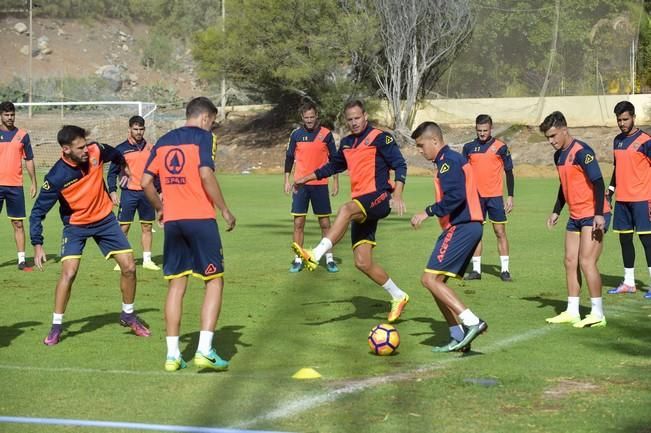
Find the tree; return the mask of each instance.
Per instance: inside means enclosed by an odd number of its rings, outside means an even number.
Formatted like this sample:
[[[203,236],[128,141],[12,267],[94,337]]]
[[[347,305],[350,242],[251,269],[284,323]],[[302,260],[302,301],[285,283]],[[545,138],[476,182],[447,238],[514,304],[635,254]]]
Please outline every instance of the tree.
[[[438,79],[463,43],[471,33],[473,22],[469,0],[459,0],[452,2],[444,0],[376,0],[375,4],[380,23],[380,33],[384,48],[384,58],[375,64],[375,77],[380,88],[388,100],[390,112],[394,120],[394,130],[400,136],[408,136],[418,108],[419,99],[427,92],[426,86],[430,87]]]

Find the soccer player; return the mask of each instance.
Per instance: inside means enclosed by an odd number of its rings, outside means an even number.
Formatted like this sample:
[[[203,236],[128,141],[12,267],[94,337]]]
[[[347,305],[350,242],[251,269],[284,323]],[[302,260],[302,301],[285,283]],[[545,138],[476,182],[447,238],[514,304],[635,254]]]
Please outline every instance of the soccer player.
[[[26,217],[25,203],[23,189],[23,179],[22,160],[25,159],[25,165],[31,181],[30,192],[30,198],[36,197],[36,180],[35,167],[29,134],[23,129],[15,127],[15,107],[13,103],[7,101],[0,103],[0,212],[5,201],[7,205],[7,214],[13,227],[18,259],[18,270],[31,270],[26,266],[25,257],[25,234],[23,221]]]
[[[114,204],[119,205],[118,220],[122,230],[127,237],[137,209],[141,227],[141,242],[143,250],[143,261],[142,265],[144,269],[157,271],[161,269],[152,261],[152,226],[155,219],[155,211],[145,196],[140,185],[145,165],[150,155],[152,145],[148,143],[144,137],[145,129],[145,120],[140,116],[134,116],[129,119],[129,129],[127,139],[116,147],[116,150],[122,153],[128,164],[131,175],[126,185],[122,187],[119,199],[117,193],[117,181],[121,167],[115,163],[111,163],[107,177],[110,197]],[[120,270],[118,264],[113,270]]]
[[[344,113],[347,125],[352,133],[341,140],[338,151],[327,164],[306,175],[295,180],[295,188],[302,188],[307,182],[326,178],[347,169],[350,177],[352,200],[344,204],[339,210],[333,224],[319,243],[313,250],[307,250],[294,241],[292,247],[297,255],[301,257],[308,270],[315,270],[321,257],[343,238],[350,223],[351,229],[351,237],[355,266],[368,277],[387,291],[392,299],[388,322],[394,322],[399,318],[409,300],[408,295],[397,286],[382,267],[374,261],[372,251],[376,244],[375,236],[379,219],[387,217],[393,208],[400,216],[406,211],[402,195],[408,167],[392,135],[370,126],[363,102],[359,100],[352,100],[345,104]],[[389,170],[395,170],[395,186],[390,182]]]
[[[82,255],[87,239],[93,238],[106,258],[114,258],[121,268],[120,287],[122,294],[122,311],[120,317],[120,324],[133,330],[137,336],[147,337],[151,333],[134,312],[136,285],[135,264],[131,248],[112,211],[113,204],[107,192],[103,177],[103,167],[105,162],[111,161],[119,165],[128,177],[129,171],[124,156],[112,147],[94,142],[87,143],[87,132],[78,126],[66,125],[57,133],[57,139],[62,149],[62,157],[55,163],[46,176],[38,197],[30,214],[30,232],[31,242],[34,247],[34,259],[37,269],[42,270],[47,257],[43,248],[42,222],[55,203],[59,201],[59,212],[64,225],[60,257],[62,270],[56,286],[52,328],[43,342],[47,345],[56,345],[61,339],[63,317],[69,300],[72,286],[78,271]]]
[[[412,134],[419,152],[426,160],[432,161],[436,169],[436,202],[413,216],[410,224],[417,230],[428,217],[438,216],[442,230],[421,279],[422,285],[429,290],[449,326],[450,340],[446,345],[432,347],[434,352],[468,351],[473,340],[487,329],[487,324],[472,312],[446,283],[449,277],[462,278],[466,268],[482,236],[482,228],[483,216],[473,170],[463,156],[449,148],[445,143],[441,129],[436,123],[427,121],[420,124]]]
[[[633,242],[634,233],[637,233],[644,249],[649,272],[651,276],[651,136],[635,126],[635,106],[627,101],[622,101],[616,104],[614,110],[621,133],[615,137],[613,145],[614,149],[614,169],[609,187],[608,196],[609,202],[612,195],[616,195],[613,229],[619,235],[624,267],[624,280],[615,288],[608,291],[609,294],[632,293],[636,292],[634,269],[635,263],[635,250]],[[645,295],[645,299],[651,299],[651,289]]]
[[[146,196],[157,212],[159,221],[164,223],[164,244],[163,273],[169,284],[165,308],[167,355],[164,367],[166,371],[176,371],[186,367],[179,348],[179,339],[183,300],[190,274],[204,281],[205,293],[201,311],[199,344],[193,360],[197,367],[219,370],[228,368],[228,361],[221,359],[213,347],[213,338],[222,303],[224,265],[221,241],[215,216],[215,208],[219,209],[226,223],[227,231],[234,229],[236,220],[226,204],[214,172],[214,162],[212,156],[213,135],[210,131],[218,110],[209,98],[199,97],[190,101],[186,108],[186,125],[170,131],[158,140],[145,167],[141,184]],[[162,190],[162,203],[154,185],[154,177],[159,177]]]
[[[290,181],[290,174],[295,166],[294,178],[300,178],[311,173],[318,168],[327,163],[337,151],[331,131],[320,125],[316,105],[311,102],[306,102],[300,108],[303,125],[292,132],[286,153],[284,180],[284,190],[286,194],[293,192],[291,213],[294,217],[293,241],[302,247],[304,239],[304,228],[308,207],[311,202],[313,212],[318,219],[322,234],[324,237],[330,227],[331,206],[329,196],[328,179],[312,180],[302,187],[294,190]],[[334,260],[332,252],[330,249],[326,254],[326,268],[328,272],[338,272],[338,268]],[[301,258],[296,254],[289,271],[293,273],[300,272],[304,266]],[[332,195],[338,194],[338,175],[334,175]]]
[[[555,111],[546,117],[539,127],[551,146],[555,149],[554,160],[559,176],[560,184],[555,205],[547,221],[547,225],[550,229],[557,224],[560,212],[567,202],[570,216],[566,226],[565,245],[565,265],[568,296],[567,309],[556,316],[546,319],[549,324],[571,323],[576,328],[607,326],[602,301],[602,282],[597,263],[603,247],[603,236],[607,229],[610,219],[610,207],[605,200],[605,188],[602,176],[594,151],[585,143],[575,139],[569,133],[565,117],[561,112]],[[581,285],[579,269],[586,278],[591,301],[591,311],[581,320],[579,312],[579,296]]]
[[[492,137],[492,118],[486,114],[481,114],[476,117],[476,130],[477,138],[473,141],[465,144],[462,153],[469,161],[471,166],[474,171],[484,217],[491,221],[497,240],[498,252],[500,256],[501,268],[500,277],[502,281],[512,281],[509,269],[509,245],[506,233],[507,214],[511,212],[513,205],[514,183],[513,164],[508,146],[502,141]],[[480,240],[472,259],[472,271],[466,275],[465,280],[481,280],[481,264],[482,244]],[[506,174],[507,196],[506,203],[503,199],[503,185],[502,170]]]

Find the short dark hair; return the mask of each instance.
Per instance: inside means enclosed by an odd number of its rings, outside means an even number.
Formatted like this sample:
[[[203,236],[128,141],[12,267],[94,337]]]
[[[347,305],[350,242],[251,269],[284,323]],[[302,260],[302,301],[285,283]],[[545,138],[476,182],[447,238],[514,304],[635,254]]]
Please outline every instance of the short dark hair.
[[[442,139],[443,135],[442,131],[440,127],[437,123],[430,121],[423,122],[412,132],[411,137],[412,139],[416,140],[422,136],[423,134],[428,133],[435,135]]]
[[[187,104],[186,109],[186,117],[187,119],[196,117],[204,113],[215,115],[219,112],[214,104],[209,98],[201,96],[193,99]]]
[[[620,101],[615,105],[614,110],[614,115],[619,116],[625,112],[629,112],[633,117],[635,114],[635,108],[633,104],[631,102],[627,101]]]
[[[303,102],[299,108],[299,112],[301,115],[308,111],[313,110],[317,113],[318,113],[318,109],[316,105],[313,101],[307,100]]]
[[[77,138],[85,138],[89,135],[87,130],[83,128],[73,125],[64,125],[59,131],[57,135],[57,140],[60,146],[69,145]]]
[[[567,123],[564,115],[559,111],[554,111],[546,117],[543,121],[539,126],[540,132],[545,133],[553,127],[567,127]]]
[[[136,116],[132,116],[129,120],[129,127],[131,127],[135,124],[136,124],[143,127],[145,126],[145,119],[142,117],[138,115],[134,115]]]
[[[362,112],[365,112],[364,102],[359,99],[351,99],[346,102],[344,106],[344,112],[352,108],[357,107],[361,108]]]
[[[8,101],[3,101],[5,102],[0,103],[0,112],[14,112],[16,111],[15,106],[12,102]]]
[[[476,125],[483,124],[489,124],[492,126],[493,121],[492,120],[491,116],[487,114],[479,114],[476,118],[475,123]]]

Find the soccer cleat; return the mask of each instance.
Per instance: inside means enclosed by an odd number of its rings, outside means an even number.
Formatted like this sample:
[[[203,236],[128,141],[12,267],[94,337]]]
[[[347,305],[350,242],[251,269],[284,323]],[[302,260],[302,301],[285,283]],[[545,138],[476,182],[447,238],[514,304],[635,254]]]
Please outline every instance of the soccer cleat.
[[[328,272],[333,273],[339,272],[339,270],[335,262],[334,261],[330,261],[326,263],[326,268]]]
[[[644,296],[645,299],[651,299],[651,288],[649,288],[647,292]]]
[[[51,346],[58,344],[60,340],[62,331],[62,325],[60,324],[53,324],[50,331],[45,339],[44,339],[43,343],[46,345]]]
[[[291,265],[290,264],[289,272],[292,273],[297,273],[303,270],[304,266],[302,261],[293,261]]]
[[[296,255],[301,258],[303,262],[305,267],[310,271],[315,270],[318,266],[318,262],[314,258],[311,250],[305,249],[295,242],[292,243],[292,248]]]
[[[481,280],[481,275],[480,273],[473,270],[474,271],[469,272],[464,278],[464,280]]]
[[[439,353],[443,353],[456,351],[464,353],[470,351],[471,345],[469,344],[453,351],[452,347],[456,346],[459,342],[452,338],[446,345],[442,346],[435,346],[432,348],[432,352]]]
[[[161,268],[152,261],[144,261],[142,265],[143,269],[155,271],[159,271],[160,269]]]
[[[211,349],[208,355],[205,355],[200,352],[196,352],[194,358],[194,364],[198,367],[211,369],[219,371],[228,369],[229,362],[220,358],[214,349]]]
[[[605,317],[603,316],[600,318],[591,314],[587,314],[584,319],[577,322],[572,325],[576,328],[595,327],[605,327],[607,323]]]
[[[547,323],[554,324],[558,324],[567,323],[574,324],[580,321],[580,315],[573,315],[567,312],[568,311],[564,311],[556,316],[549,318],[545,319]]]
[[[149,337],[151,334],[150,330],[143,324],[135,313],[129,313],[121,312],[120,317],[120,324],[125,327],[128,327],[133,330],[136,335],[142,337]]]
[[[395,322],[399,318],[408,302],[409,302],[409,297],[406,293],[403,298],[399,299],[391,299],[391,309],[388,315],[388,322],[391,323]]]
[[[454,345],[450,347],[451,351],[462,350],[465,346],[469,346],[472,341],[487,330],[488,326],[486,322],[480,319],[479,318],[479,323],[475,325],[468,326],[464,326],[465,330],[465,335],[462,341],[458,342]]]
[[[116,263],[116,264],[113,269],[115,271],[121,271],[121,269],[119,265],[119,264]]]
[[[171,357],[167,357],[165,363],[164,367],[166,371],[171,372],[178,371],[178,370],[186,368],[187,366],[186,362],[183,360],[181,356],[177,358]]]
[[[509,271],[502,271],[500,275],[501,280],[505,282],[511,282],[512,280],[511,276]]]
[[[635,293],[637,290],[635,286],[631,286],[626,284],[622,282],[615,288],[608,290],[607,294],[618,294],[631,293]]]

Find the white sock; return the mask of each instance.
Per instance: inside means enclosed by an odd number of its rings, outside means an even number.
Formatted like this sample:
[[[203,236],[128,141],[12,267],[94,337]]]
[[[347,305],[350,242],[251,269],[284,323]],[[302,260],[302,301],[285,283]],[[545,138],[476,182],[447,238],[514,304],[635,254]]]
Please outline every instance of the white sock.
[[[167,357],[170,358],[175,358],[175,359],[180,357],[179,342],[179,336],[168,336],[166,337],[167,349]]]
[[[649,274],[651,277],[651,267],[648,268]],[[651,284],[650,285],[651,287]]]
[[[472,264],[473,270],[474,271],[478,273],[481,273],[481,256],[473,256],[471,260],[472,260]]]
[[[18,263],[21,263],[25,262],[25,252],[19,252],[17,253],[18,259]]]
[[[302,263],[302,259],[296,255],[295,254],[294,261],[296,263],[300,263],[298,264]]]
[[[566,310],[568,314],[576,316],[579,315],[579,304],[580,298],[578,297],[568,297],[567,300],[567,310]]]
[[[403,299],[406,295],[406,293],[399,288],[392,280],[390,277],[382,286],[391,296],[394,300],[397,299]]]
[[[53,313],[52,325],[53,324],[62,324],[63,320],[64,314]]]
[[[459,318],[465,326],[473,326],[478,324],[479,323],[479,319],[470,309],[466,309],[459,314]]]
[[[635,286],[635,269],[633,268],[624,268],[624,284],[628,285],[629,286]]]
[[[333,245],[331,241],[327,238],[325,236],[313,250],[313,255],[315,260],[318,262],[325,253],[331,249]]]
[[[464,329],[463,329],[462,325],[458,324],[459,325],[454,325],[449,327],[450,334],[451,338],[457,341],[462,341],[465,335]]]
[[[501,272],[508,272],[509,270],[509,256],[500,256],[501,266]]]
[[[603,318],[604,317],[603,308],[602,297],[598,297],[596,298],[591,298],[591,310],[590,314],[599,318]]]
[[[151,262],[152,260],[151,256],[151,252],[149,251],[144,251],[143,254],[143,262]]]
[[[334,262],[334,258],[332,253],[326,253],[325,255],[327,263]]]
[[[122,311],[125,313],[130,314],[134,312],[134,304],[124,304],[123,302],[122,307]]]
[[[212,343],[214,332],[210,331],[205,331],[201,330],[200,333],[198,347],[197,351],[205,355],[209,354],[212,348]]]

